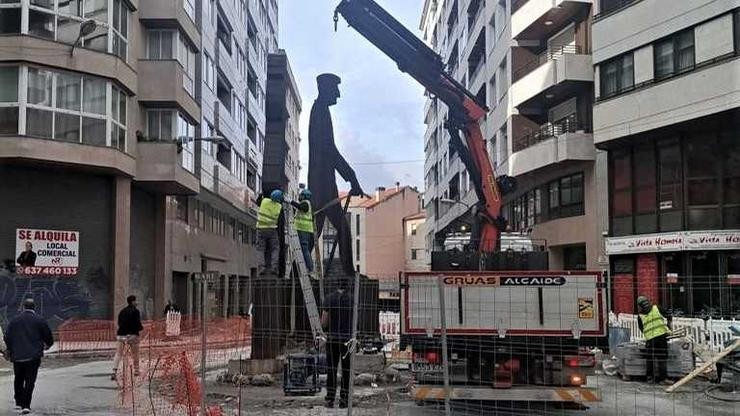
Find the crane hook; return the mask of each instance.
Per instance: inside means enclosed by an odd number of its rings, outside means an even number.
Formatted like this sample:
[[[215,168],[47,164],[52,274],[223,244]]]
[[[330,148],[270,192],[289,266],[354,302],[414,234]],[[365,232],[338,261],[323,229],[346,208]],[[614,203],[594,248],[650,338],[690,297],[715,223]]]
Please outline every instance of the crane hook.
[[[334,29],[336,33],[337,31],[337,27],[339,19],[338,12],[335,8],[333,19],[334,25]]]

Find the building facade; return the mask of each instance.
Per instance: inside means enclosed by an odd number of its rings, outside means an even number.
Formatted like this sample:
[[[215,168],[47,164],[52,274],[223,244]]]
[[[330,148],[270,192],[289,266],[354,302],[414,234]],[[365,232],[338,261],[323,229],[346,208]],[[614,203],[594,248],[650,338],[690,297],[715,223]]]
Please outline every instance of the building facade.
[[[517,177],[518,189],[505,198],[503,212],[509,223],[509,231],[519,232],[547,246],[551,269],[597,269],[604,260],[600,248],[599,217],[596,188],[600,175],[593,141],[591,115],[594,79],[591,54],[592,1],[506,0],[489,1],[473,0],[427,0],[425,4],[420,28],[426,41],[442,56],[453,76],[470,90],[490,111],[481,123],[489,156],[497,174]],[[425,167],[427,222],[427,247],[438,250],[443,249],[445,237],[470,228],[471,208],[477,201],[468,173],[456,153],[449,148],[449,135],[444,128],[447,111],[446,105],[431,97],[426,104]],[[605,160],[602,156],[601,170],[605,172]]]
[[[596,145],[609,153],[609,237],[605,243],[614,284],[613,306],[616,312],[633,312],[636,294],[645,294],[665,307],[692,315],[735,316],[740,310],[740,286],[734,285],[740,272],[740,111],[740,14],[738,1],[728,0],[710,1],[700,7],[688,0],[674,1],[669,9],[658,0],[635,2],[601,1],[593,25],[594,59],[596,78],[594,128]]]
[[[266,138],[263,171],[263,189],[269,190],[279,188],[285,191],[291,199],[296,200],[299,186],[300,160],[299,155],[300,139],[300,116],[302,108],[302,102],[288,57],[284,50],[280,50],[276,53],[268,54],[267,97],[267,115]]]
[[[399,272],[404,270],[406,261],[403,218],[420,212],[422,194],[414,188],[397,183],[393,188],[378,187],[371,197],[351,198],[347,213],[347,220],[351,230],[353,260],[356,268],[361,273],[375,280],[396,280]],[[323,261],[329,258],[337,233],[327,221],[319,241]],[[338,247],[333,260],[338,263]],[[346,199],[346,194],[341,196]]]
[[[405,259],[404,271],[429,271],[431,264],[431,256],[425,245],[425,228],[426,214],[422,210],[421,212],[407,216],[403,220]]]
[[[16,195],[14,204],[0,207],[0,259],[6,306],[15,304],[30,294],[42,299],[41,313],[55,323],[74,317],[106,319],[113,316],[129,294],[136,294],[145,318],[158,317],[169,298],[192,314],[202,297],[191,278],[194,272],[214,271],[221,280],[208,295],[213,314],[238,313],[246,301],[248,278],[256,269],[254,239],[255,212],[254,199],[259,190],[265,129],[264,97],[267,51],[276,45],[277,9],[275,1],[169,0],[165,1],[103,0],[71,2],[22,0],[1,5],[0,32],[3,36],[0,65],[0,191]],[[36,250],[37,264],[30,269],[17,261],[27,242]],[[5,316],[16,309],[8,306]]]

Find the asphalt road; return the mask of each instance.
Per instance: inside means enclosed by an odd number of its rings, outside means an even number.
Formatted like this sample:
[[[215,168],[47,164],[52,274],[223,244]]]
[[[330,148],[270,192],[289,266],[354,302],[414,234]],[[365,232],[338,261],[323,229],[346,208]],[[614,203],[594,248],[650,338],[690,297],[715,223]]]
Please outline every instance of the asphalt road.
[[[740,416],[740,403],[721,402],[707,397],[703,390],[709,385],[702,382],[691,383],[686,390],[673,394],[664,393],[661,387],[656,387],[637,382],[625,382],[613,377],[602,376],[591,378],[592,382],[601,389],[603,401],[589,409],[580,411],[525,407],[499,413],[511,415],[615,416]],[[120,408],[120,392],[116,384],[109,380],[110,361],[87,362],[46,360],[42,366],[32,406],[36,415],[91,415],[110,416],[131,414],[131,409]],[[263,416],[272,415],[296,416],[345,415],[347,410],[335,409],[326,409],[321,406],[323,394],[309,398],[285,398],[279,386],[267,388],[250,387],[242,391],[242,414]],[[391,395],[390,402],[384,393],[368,400],[370,388],[358,389],[358,394],[366,395],[352,414],[363,416],[441,416],[445,413],[439,404],[418,406],[403,395]],[[13,415],[13,401],[12,370],[6,365],[0,366],[0,415]],[[452,415],[494,415],[492,408],[469,403],[454,403]],[[213,400],[222,402],[228,400],[227,408],[231,416],[237,414],[234,399],[224,399],[231,393],[226,385]],[[139,388],[147,387],[140,383]]]

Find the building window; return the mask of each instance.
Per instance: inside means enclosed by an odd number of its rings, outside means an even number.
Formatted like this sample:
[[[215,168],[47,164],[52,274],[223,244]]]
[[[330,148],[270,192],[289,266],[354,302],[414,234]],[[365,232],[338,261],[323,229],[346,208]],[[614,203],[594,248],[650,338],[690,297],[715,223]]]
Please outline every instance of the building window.
[[[20,0],[18,0],[17,4],[2,5],[0,9],[0,34],[21,34],[21,9]]]
[[[92,33],[81,40],[81,46],[90,49],[112,53],[126,60],[127,53],[129,17],[130,12],[125,1],[116,0],[52,0],[25,2],[19,1],[3,0],[0,6],[0,34],[26,34],[60,42],[70,44],[77,40],[81,24],[86,20],[91,19],[98,22],[98,28]],[[23,21],[22,17],[27,10],[27,20]]]
[[[720,196],[720,171],[721,165],[717,159],[720,154],[717,148],[716,138],[711,135],[693,137],[686,142],[686,173],[687,181],[688,229],[693,230],[718,229],[720,225],[720,214],[719,210]]]
[[[694,31],[693,28],[674,35],[668,38],[658,42],[654,46],[654,64],[655,78],[659,79],[668,77],[672,75],[684,72],[693,68],[695,64],[694,41]]]
[[[186,13],[194,23],[196,20],[195,0],[183,0],[183,6]]]
[[[120,89],[114,86],[112,89],[112,94],[111,105],[112,109],[111,134],[111,146],[115,147],[124,152],[126,148],[127,126],[127,102],[128,96]],[[84,123],[83,125],[83,132],[84,130]]]
[[[740,229],[740,145],[738,145],[736,133],[724,132],[719,139],[719,147],[722,151],[723,161],[722,166],[724,174],[723,181],[723,227],[726,229]]]
[[[734,29],[733,27],[734,33],[734,45],[736,53],[740,51],[740,11],[736,11],[734,14]]]
[[[669,140],[658,143],[658,175],[659,179],[658,200],[659,222],[660,231],[662,232],[682,230],[682,221],[683,199],[682,191],[683,189],[682,167],[681,154],[679,142],[675,140]]]
[[[123,0],[113,0],[112,21],[113,32],[112,37],[112,53],[120,57],[121,59],[126,60],[127,56],[127,49],[128,42],[127,38],[128,30],[128,20],[129,12],[128,7]]]
[[[574,175],[563,177],[549,184],[549,196],[550,204],[548,218],[553,219],[583,215],[584,211],[584,180],[582,172]]]
[[[174,200],[176,207],[176,219],[180,220],[186,223],[188,222],[188,197],[184,196],[175,196]]]
[[[203,78],[205,83],[207,87],[211,89],[211,91],[215,92],[217,88],[217,83],[216,85],[217,77],[216,66],[214,60],[205,52],[203,63],[204,61]]]
[[[177,36],[177,32],[173,30],[147,30],[147,58],[155,60],[166,60],[174,58],[174,51],[175,39]]]
[[[416,260],[418,259],[417,252],[419,250],[415,249],[412,249],[411,252],[411,260]]]
[[[356,229],[356,236],[359,236],[360,234],[360,215],[358,214],[356,214],[356,219],[355,223]]]
[[[356,261],[360,261],[361,256],[360,255],[360,241],[358,238],[356,241]]]
[[[611,209],[612,215],[612,234],[616,236],[627,235],[632,234],[632,216],[633,212],[632,197],[632,162],[631,153],[628,148],[626,151],[617,151],[613,152],[611,171],[611,179],[612,183],[611,190],[612,205]]]
[[[608,97],[631,89],[634,85],[634,67],[633,54],[629,53],[615,58],[605,63],[600,66],[600,87],[601,97]]]
[[[644,234],[657,231],[664,232],[683,230],[702,230],[739,228],[740,221],[740,148],[730,128],[719,132],[696,133],[682,140],[669,138],[645,145],[613,151],[610,157],[610,179],[612,235]]]
[[[0,66],[0,134],[18,134],[19,110],[20,105],[18,97],[19,79],[19,67],[15,66]]]
[[[196,59],[196,52],[190,45],[189,41],[180,33],[174,30],[147,30],[147,58],[154,60],[165,60],[176,59],[180,64],[184,70],[183,79],[183,88],[192,96],[194,96],[194,86]],[[207,85],[211,86],[213,81],[214,71],[209,72],[208,62],[209,58],[203,61],[206,66],[204,70],[204,77]]]
[[[411,235],[413,236],[417,235],[417,224],[412,224],[411,227]]]
[[[4,83],[0,92],[0,132],[100,146],[110,146],[125,151],[126,145],[126,112],[127,95],[111,83],[103,79],[70,72],[52,71],[40,68],[22,66],[24,67],[1,67],[0,72],[0,82]],[[25,86],[26,101],[21,105],[18,92],[20,86]],[[116,134],[109,141],[108,134],[109,128]]]
[[[212,25],[214,24],[216,16],[216,0],[204,0],[205,3],[206,1],[206,8],[205,6],[206,13],[204,17],[204,21],[208,22]]]
[[[587,262],[586,247],[584,243],[583,245],[571,246],[567,246],[563,248],[563,264],[564,270],[587,270]]]
[[[656,199],[656,179],[655,156],[654,146],[642,146],[635,149],[633,157],[634,161],[634,187],[635,231],[639,234],[657,232]]]
[[[148,139],[162,141],[177,141],[180,150],[182,167],[190,172],[194,172],[195,129],[195,125],[189,122],[185,117],[175,110],[147,110],[146,129]]]

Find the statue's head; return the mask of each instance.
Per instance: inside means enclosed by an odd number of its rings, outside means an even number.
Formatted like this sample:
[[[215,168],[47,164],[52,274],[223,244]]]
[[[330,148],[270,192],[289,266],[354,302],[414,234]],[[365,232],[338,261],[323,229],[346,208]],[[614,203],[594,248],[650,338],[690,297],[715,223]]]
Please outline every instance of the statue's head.
[[[333,105],[337,103],[337,99],[340,97],[339,84],[341,83],[341,79],[336,75],[329,73],[319,74],[317,78],[317,83],[319,94],[319,100],[329,105]]]

